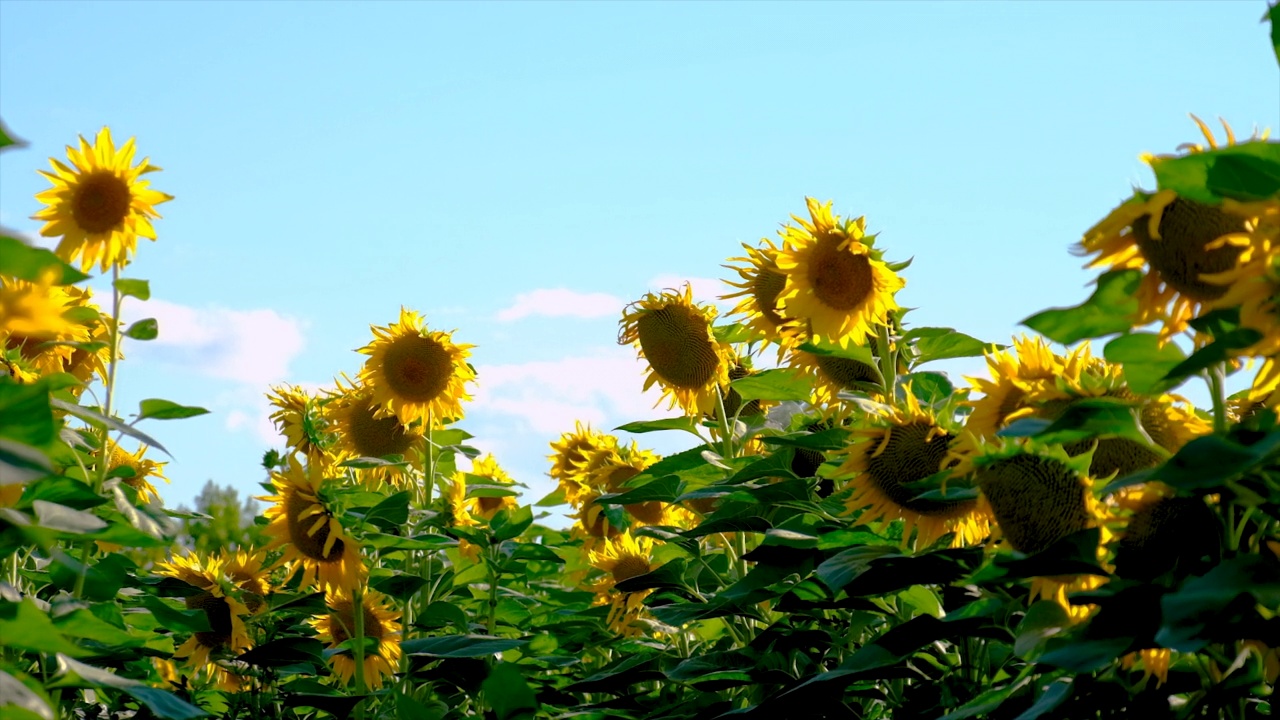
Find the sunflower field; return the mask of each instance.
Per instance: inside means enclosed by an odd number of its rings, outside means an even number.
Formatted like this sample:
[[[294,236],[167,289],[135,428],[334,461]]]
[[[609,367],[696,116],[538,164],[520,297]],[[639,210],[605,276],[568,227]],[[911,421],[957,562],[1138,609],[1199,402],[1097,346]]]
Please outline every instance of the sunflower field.
[[[463,330],[440,330],[411,308],[373,328],[351,369],[319,393],[292,384],[265,388],[284,450],[265,452],[256,541],[198,551],[179,531],[200,514],[166,508],[154,483],[164,477],[163,423],[208,412],[159,398],[121,408],[116,385],[122,339],[156,339],[157,321],[121,322],[123,306],[151,297],[148,281],[128,275],[141,237],[155,242],[166,195],[156,166],[105,128],[51,160],[37,218],[55,250],[0,236],[0,648],[0,717],[25,720],[69,718],[748,718],[1270,718],[1280,663],[1280,143],[1194,120],[1202,139],[1145,159],[1157,182],[1104,213],[1070,250],[1096,271],[1095,289],[1077,305],[1029,313],[1026,333],[997,344],[948,327],[916,327],[894,296],[909,280],[909,263],[834,203],[808,197],[778,232],[728,259],[725,297],[738,304],[722,318],[686,286],[643,295],[624,309],[617,334],[649,367],[644,388],[658,387],[671,417],[602,429],[579,423],[549,441],[550,496],[528,498],[496,458],[468,446],[467,403],[478,382]],[[615,433],[683,433],[688,449],[664,457]],[[955,383],[935,362],[985,357],[988,374]],[[109,297],[93,297],[88,272],[109,276]],[[6,163],[21,144],[0,132]],[[1269,12],[1280,60],[1280,8]],[[1208,397],[1199,408],[1178,391]]]

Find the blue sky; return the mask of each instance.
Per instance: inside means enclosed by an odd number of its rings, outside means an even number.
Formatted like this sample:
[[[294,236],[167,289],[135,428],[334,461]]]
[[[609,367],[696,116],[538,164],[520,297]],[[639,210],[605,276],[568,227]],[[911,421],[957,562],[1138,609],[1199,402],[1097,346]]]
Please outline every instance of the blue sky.
[[[546,445],[578,417],[604,427],[667,414],[640,395],[641,368],[615,340],[620,307],[651,289],[688,277],[704,298],[720,293],[721,264],[804,209],[805,195],[834,200],[837,213],[865,216],[891,260],[916,258],[899,299],[916,325],[950,326],[991,341],[1007,340],[1021,319],[1040,308],[1081,302],[1093,277],[1066,248],[1150,175],[1137,156],[1199,138],[1186,113],[1225,118],[1241,133],[1280,125],[1280,85],[1260,2],[796,3],[43,3],[2,0],[0,4],[0,116],[30,147],[0,157],[0,225],[32,236],[45,159],[106,124],[163,168],[152,185],[176,196],[126,275],[151,279],[154,300],[125,314],[160,318],[160,341],[128,344],[120,382],[126,406],[150,396],[209,407],[212,415],[148,427],[176,455],[162,493],[170,505],[189,502],[207,478],[256,493],[260,456],[271,445],[262,394],[273,381],[328,385],[337,373],[358,371],[371,324],[393,323],[403,303],[474,349],[480,384],[463,425],[537,496],[548,490]],[[664,452],[680,448],[677,440],[644,436]],[[953,364],[953,373],[975,373],[982,363]]]

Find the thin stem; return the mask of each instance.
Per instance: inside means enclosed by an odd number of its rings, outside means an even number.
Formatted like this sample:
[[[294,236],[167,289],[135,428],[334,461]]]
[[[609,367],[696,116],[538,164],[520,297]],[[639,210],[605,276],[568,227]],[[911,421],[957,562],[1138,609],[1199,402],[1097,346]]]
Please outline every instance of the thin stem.
[[[717,385],[716,389],[717,409],[717,417],[719,421],[721,434],[721,454],[723,459],[727,460],[733,458],[733,440],[730,422],[727,416],[724,400],[724,395],[722,389]]]
[[[498,548],[491,545],[487,550],[487,563],[489,571],[488,613],[486,623],[486,631],[488,635],[494,635],[496,624],[496,610],[498,602],[498,594],[500,578],[495,557]]]
[[[355,640],[353,651],[355,663],[355,678],[357,694],[361,695],[365,693],[364,661],[365,653],[364,641],[365,637],[363,595],[363,588],[357,583],[352,592],[353,614],[353,636]],[[364,719],[364,707],[362,702],[357,708],[357,717]]]
[[[1227,418],[1225,400],[1225,374],[1221,364],[1216,364],[1207,370],[1207,379],[1211,395],[1213,414],[1214,432],[1220,434],[1226,431]]]
[[[896,358],[891,345],[888,326],[884,323],[877,326],[876,342],[879,359],[880,371],[883,378],[886,399],[890,401],[896,397]]]

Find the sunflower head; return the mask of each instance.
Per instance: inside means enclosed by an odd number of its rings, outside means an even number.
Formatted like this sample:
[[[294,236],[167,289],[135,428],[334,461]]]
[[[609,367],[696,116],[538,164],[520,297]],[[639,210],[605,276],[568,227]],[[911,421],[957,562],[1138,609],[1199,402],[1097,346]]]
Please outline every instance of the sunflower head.
[[[804,324],[812,338],[845,347],[850,344],[862,344],[868,335],[875,335],[876,327],[887,323],[898,306],[893,295],[906,284],[882,259],[882,252],[873,248],[874,237],[865,234],[865,217],[845,221],[831,212],[831,202],[822,204],[813,198],[806,198],[810,219],[793,216],[797,224],[786,226],[782,232],[784,243],[776,258],[776,267],[786,276],[784,288],[777,298],[783,314]]]
[[[40,171],[54,186],[35,195],[46,206],[32,217],[46,222],[39,233],[46,237],[61,237],[56,253],[69,263],[78,259],[83,270],[97,264],[103,272],[113,265],[119,267],[127,264],[140,236],[155,240],[156,236],[150,219],[160,217],[154,206],[171,200],[172,196],[150,189],[148,180],[141,179],[142,175],[159,170],[146,159],[134,165],[135,141],[131,138],[117,150],[114,145],[109,128],[103,127],[92,144],[80,136],[78,148],[67,147],[68,164],[50,158],[53,172]]]
[[[451,333],[429,330],[418,313],[402,308],[399,321],[386,327],[371,326],[375,340],[358,351],[370,356],[360,373],[360,381],[372,390],[374,401],[380,409],[393,414],[406,426],[417,420],[434,429],[463,416],[461,401],[470,399],[465,386],[475,381],[475,372],[467,361],[472,345],[454,344]]]
[[[90,344],[105,339],[108,319],[101,318],[95,305],[90,302],[91,290],[53,284],[53,276],[48,275],[35,282],[0,276],[0,355],[12,369],[10,374],[25,380],[60,372],[69,372],[85,384],[96,374],[103,378],[109,349]]]
[[[1065,373],[1067,359],[1054,354],[1042,338],[1022,336],[1014,339],[1014,351],[994,351],[986,354],[986,360],[992,379],[967,378],[975,389],[984,394],[979,400],[965,402],[973,409],[964,429],[977,438],[993,437],[997,431],[1013,420],[1026,414],[1028,396],[1047,386],[1051,386]]]
[[[174,654],[176,658],[186,658],[193,667],[204,668],[211,664],[211,654],[226,652],[238,654],[252,648],[252,642],[243,620],[250,614],[248,608],[236,598],[230,580],[226,577],[223,559],[189,554],[185,556],[173,556],[170,561],[157,564],[157,574],[179,580],[199,591],[185,596],[186,609],[203,611],[210,627],[208,631],[195,632]]]
[[[462,487],[464,502],[462,506],[469,516],[492,520],[500,510],[512,510],[520,507],[516,496],[480,497],[466,498],[467,474],[485,484],[496,485],[514,485],[514,481],[498,464],[494,456],[491,454],[473,459],[470,473],[455,473],[454,485]]]
[[[284,384],[272,386],[266,396],[273,409],[270,418],[291,449],[302,454],[309,459],[314,458],[318,460],[324,457],[327,440],[317,398],[310,395],[299,385]]]
[[[588,456],[592,455],[595,451],[617,447],[617,437],[592,430],[589,424],[585,425],[575,420],[575,431],[563,433],[559,439],[551,443],[553,454],[547,457],[553,462],[549,474],[557,482],[564,493],[566,501],[575,506],[579,507],[580,497],[587,489],[583,476],[583,472]]]
[[[653,544],[648,537],[634,537],[630,532],[624,532],[606,541],[588,552],[590,564],[605,574],[593,588],[597,594],[596,603],[610,605],[610,610],[607,622],[613,631],[623,637],[639,635],[643,627],[638,621],[644,610],[643,599],[652,592],[648,590],[628,593],[619,592],[614,588],[620,582],[652,572],[659,566],[652,561]]]
[[[1221,553],[1221,530],[1218,518],[1201,497],[1179,497],[1169,487],[1157,482],[1149,482],[1132,494],[1123,498],[1119,504],[1132,512],[1120,537],[1115,563],[1116,571],[1120,577],[1151,580],[1177,568],[1185,573],[1198,572],[1207,558],[1209,562],[1215,562]]]
[[[283,472],[272,471],[271,476],[276,495],[258,498],[274,504],[263,513],[269,521],[266,532],[272,539],[266,549],[284,547],[283,562],[288,563],[290,575],[302,570],[302,586],[318,585],[322,589],[349,589],[364,576],[365,570],[356,541],[348,535],[333,512],[320,497],[325,472],[323,467],[316,465],[303,465],[295,455],[291,455]]]
[[[387,597],[375,591],[364,590],[360,604],[363,637],[377,640],[377,646],[372,652],[366,651],[363,664],[363,680],[373,689],[382,688],[384,679],[394,676],[401,659],[399,611],[393,610]],[[356,604],[350,592],[332,591],[326,595],[327,613],[309,621],[317,631],[319,640],[328,644],[329,649],[335,649],[356,634]],[[355,674],[355,660],[350,650],[345,649],[332,655],[329,660],[335,674],[345,683],[350,683]]]
[[[752,331],[755,339],[777,343],[780,353],[795,344],[798,336],[797,322],[782,316],[778,299],[786,285],[786,275],[777,266],[778,247],[766,237],[758,248],[743,244],[747,257],[730,258],[730,262],[743,262],[742,266],[725,265],[739,274],[739,281],[725,280],[727,284],[739,289],[735,292],[725,295],[721,299],[739,298],[737,305],[730,311],[729,316],[741,316]]]
[[[369,458],[384,459],[390,456],[399,456],[414,462],[419,457],[422,445],[421,425],[407,425],[395,414],[388,413],[376,402],[374,390],[366,385],[337,380],[337,392],[332,392],[322,411],[328,427],[335,433],[334,451],[339,462],[356,458]],[[358,477],[376,488],[385,482],[401,487],[410,477],[402,466],[390,465],[356,470]]]
[[[691,284],[686,284],[683,292],[669,290],[658,294],[651,293],[626,307],[620,325],[619,344],[637,344],[641,357],[647,361],[650,371],[643,389],[659,383],[673,408],[677,404],[689,415],[714,413],[719,403],[717,395],[729,381],[729,372],[734,360],[732,348],[714,337],[711,326],[717,312],[714,307],[697,305],[693,301]]]
[[[931,411],[924,410],[907,386],[904,400],[878,418],[869,421],[869,427],[854,431],[855,441],[842,451],[846,458],[835,476],[851,477],[847,485],[854,490],[845,503],[849,512],[863,511],[862,520],[867,522],[903,520],[903,545],[910,543],[914,530],[916,547],[929,547],[945,534],[954,533],[953,545],[975,544],[987,536],[989,521],[974,499],[922,499],[917,497],[924,489],[912,485],[943,471],[949,465],[948,444],[954,437]]]
[[[817,407],[831,410],[838,406],[840,392],[857,392],[879,394],[884,382],[880,370],[875,364],[875,357],[863,347],[865,357],[861,359],[846,357],[841,354],[829,354],[809,351],[796,348],[787,353],[786,364],[810,379],[813,385],[812,403]]]
[[[148,504],[159,498],[156,489],[147,478],[158,478],[170,482],[163,474],[162,469],[167,463],[153,461],[144,457],[147,447],[141,444],[135,453],[129,453],[109,439],[108,473],[121,478],[122,482],[135,490],[139,503]]]

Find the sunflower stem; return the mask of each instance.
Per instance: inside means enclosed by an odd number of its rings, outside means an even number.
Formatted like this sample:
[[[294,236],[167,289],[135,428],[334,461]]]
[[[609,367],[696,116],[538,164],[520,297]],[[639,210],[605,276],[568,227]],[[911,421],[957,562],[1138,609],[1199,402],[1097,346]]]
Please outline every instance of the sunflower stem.
[[[112,414],[120,342],[119,325],[123,297],[117,287],[120,274],[119,264],[112,266],[112,313],[109,334],[110,353],[103,411],[105,417],[110,418]],[[100,490],[106,481],[110,456],[109,440],[110,428],[104,425],[102,429],[96,489]]]
[[[896,397],[896,363],[889,335],[889,327],[885,324],[878,324],[877,329],[876,345],[879,359],[880,371],[884,381],[885,398],[890,402]]]
[[[726,414],[726,407],[724,401],[724,393],[718,384],[716,387],[717,409],[717,416],[719,423],[722,437],[721,440],[721,454],[723,459],[727,460],[733,458],[733,441],[730,422]]]
[[[1227,421],[1224,389],[1225,379],[1225,374],[1221,364],[1216,364],[1207,371],[1207,379],[1211,395],[1213,414],[1214,431],[1219,434],[1225,433]]]
[[[355,641],[353,652],[355,663],[355,674],[356,690],[359,695],[364,695],[365,691],[364,662],[365,651],[364,642],[364,622],[363,589],[357,582],[352,591],[353,623],[353,634]],[[357,707],[357,717],[362,720],[365,716],[364,707],[362,701]]]

